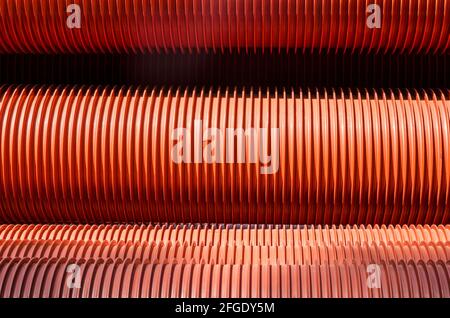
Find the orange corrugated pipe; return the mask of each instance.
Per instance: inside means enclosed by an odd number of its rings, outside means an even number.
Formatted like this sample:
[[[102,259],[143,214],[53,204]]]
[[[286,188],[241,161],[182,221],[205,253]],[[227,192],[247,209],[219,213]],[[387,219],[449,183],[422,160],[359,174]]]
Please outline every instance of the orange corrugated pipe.
[[[179,263],[194,264],[215,264],[224,265],[228,264],[241,265],[305,265],[334,263],[338,264],[347,261],[372,263],[376,264],[385,261],[433,261],[448,260],[450,249],[448,242],[430,243],[390,243],[372,244],[364,243],[345,246],[332,244],[325,246],[314,245],[278,246],[243,246],[228,244],[208,246],[196,245],[165,244],[158,242],[138,242],[134,243],[116,242],[78,242],[69,240],[63,241],[10,241],[0,242],[0,258],[57,258],[80,259],[137,259],[148,260],[155,264]]]
[[[141,222],[146,221],[177,222],[336,224],[447,224],[449,220],[450,161],[449,144],[450,95],[448,91],[409,91],[289,90],[269,92],[254,89],[241,91],[236,89],[190,91],[136,88],[52,87],[23,87],[9,86],[0,89],[0,136],[1,140],[0,173],[0,221],[12,223],[44,223]]]
[[[54,0],[0,0],[0,53],[54,53],[119,52],[124,53],[182,51],[190,52],[208,50],[215,51],[236,50],[248,51],[260,49],[269,51],[317,49],[326,51],[339,49],[359,52],[446,53],[450,46],[450,3],[445,0],[412,0],[408,1],[394,0],[327,0],[323,1],[307,0],[238,0],[234,1],[216,0],[75,0],[68,1]],[[79,7],[68,6],[75,4]]]
[[[41,297],[56,297],[67,298],[90,297],[114,298],[121,297],[188,297],[197,298],[220,297],[224,298],[247,297],[267,298],[290,297],[314,298],[381,297],[405,298],[412,297],[450,297],[450,263],[441,261],[435,262],[392,261],[379,263],[377,268],[378,277],[375,286],[368,282],[368,270],[373,264],[352,262],[306,265],[226,265],[173,263],[169,264],[155,264],[148,260],[94,259],[42,258],[5,258],[0,261],[0,297]],[[67,270],[75,268],[83,276],[76,288],[72,288],[77,281],[68,276]]]
[[[0,297],[7,297],[383,297],[449,297],[450,268],[448,239],[450,232],[449,226],[389,227],[330,227],[247,225],[155,225],[96,225],[92,226],[44,225],[0,225]],[[71,277],[74,266],[81,277],[76,288],[67,284],[77,283]],[[370,279],[373,269],[378,270],[377,287]]]
[[[87,242],[91,241],[136,243],[141,242],[151,242],[155,241],[165,243],[196,245],[230,244],[243,245],[265,245],[288,246],[297,244],[340,245],[363,244],[379,244],[383,242],[395,244],[404,242],[411,243],[433,243],[446,242],[450,240],[450,225],[431,225],[406,226],[394,225],[356,226],[342,225],[322,226],[318,225],[314,226],[298,225],[214,224],[159,224],[100,224],[96,225],[42,224],[31,225],[23,224],[0,224],[0,241],[64,241]]]
[[[18,226],[0,226],[0,259],[9,258],[45,258],[90,259],[113,259],[148,260],[155,264],[176,263],[234,265],[306,265],[350,262],[376,264],[385,261],[435,261],[448,261],[450,256],[450,246],[448,242],[450,226],[405,227],[334,227],[278,226],[232,225],[196,225],[128,226],[124,225],[106,226],[72,226],[18,225]]]

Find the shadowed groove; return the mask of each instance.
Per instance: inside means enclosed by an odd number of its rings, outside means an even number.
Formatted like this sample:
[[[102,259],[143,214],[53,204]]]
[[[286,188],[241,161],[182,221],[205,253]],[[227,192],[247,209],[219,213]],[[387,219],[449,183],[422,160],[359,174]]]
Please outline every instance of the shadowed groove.
[[[359,55],[341,51],[325,54],[317,50],[296,53],[292,51],[275,54],[264,54],[259,50],[255,53],[241,54],[228,52],[215,54],[202,53],[194,54],[171,53],[167,54],[121,55],[0,55],[0,84],[32,84],[77,85],[81,83],[85,85],[142,85],[162,87],[169,86],[193,89],[195,87],[214,87],[217,91],[218,87],[268,87],[272,89],[317,87],[324,88],[336,87],[373,88],[445,89],[449,87],[450,55],[399,54],[387,55],[371,53]]]

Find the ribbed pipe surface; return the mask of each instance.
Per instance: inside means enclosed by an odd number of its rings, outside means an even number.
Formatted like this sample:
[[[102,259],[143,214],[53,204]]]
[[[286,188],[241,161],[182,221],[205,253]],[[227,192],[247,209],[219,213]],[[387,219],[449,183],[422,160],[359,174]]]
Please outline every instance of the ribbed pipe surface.
[[[393,243],[434,243],[450,241],[450,225],[386,226],[334,226],[272,225],[244,225],[236,224],[232,225],[216,224],[173,224],[129,225],[122,224],[108,225],[60,225],[40,224],[36,225],[4,224],[0,226],[0,241],[63,241],[86,242],[90,241],[135,243],[142,242],[160,242],[165,244],[196,245],[210,246],[227,244],[261,246],[259,245],[278,246],[309,245],[316,244],[322,246],[333,244],[340,245]]]
[[[149,261],[154,264],[184,263],[188,264],[251,265],[301,265],[355,263],[366,263],[375,264],[391,261],[425,261],[450,261],[450,227],[439,226],[382,228],[346,227],[331,227],[257,226],[210,226],[188,225],[173,226],[169,225],[157,226],[44,226],[8,226],[0,227],[0,258],[47,258],[88,259],[136,260]]]
[[[221,297],[225,298],[244,297],[326,297],[450,297],[450,262],[380,262],[379,267],[380,279],[375,289],[368,279],[368,266],[372,264],[346,262],[339,264],[307,265],[227,265],[193,264],[153,264],[148,261],[128,261],[105,259],[91,260],[78,260],[59,258],[41,259],[31,258],[5,258],[0,261],[0,297],[60,297],[64,298],[93,297],[115,298],[120,297]],[[82,276],[77,289],[71,273],[67,274],[67,267],[78,265],[77,273]]]
[[[150,242],[125,243],[121,242],[98,242],[48,241],[7,241],[0,243],[0,259],[9,258],[56,258],[85,259],[112,259],[147,260],[154,264],[173,264],[184,263],[188,264],[251,265],[304,265],[354,262],[379,263],[383,261],[435,261],[450,260],[450,243],[392,243],[370,244],[366,243],[343,246],[332,244],[327,246],[309,245],[283,246],[241,246],[230,244],[208,246],[186,245],[168,243]]]
[[[448,91],[415,92],[319,90],[268,92],[257,90],[188,91],[133,88],[52,87],[1,87],[0,92],[0,222],[8,223],[170,222],[334,224],[449,224],[450,161],[449,144],[450,95]]]
[[[349,50],[356,52],[374,51],[378,52],[433,53],[448,52],[450,45],[450,3],[445,0],[375,0],[327,0],[323,1],[307,0],[238,0],[234,1],[218,0],[55,0],[0,0],[0,53],[45,53],[120,52],[124,53],[182,51],[187,52],[209,50],[215,51],[236,50],[247,51],[261,49],[268,51],[277,51],[290,49]],[[78,4],[80,8],[80,29],[73,15],[77,13],[70,4]],[[379,6],[379,19],[373,20],[373,4]]]

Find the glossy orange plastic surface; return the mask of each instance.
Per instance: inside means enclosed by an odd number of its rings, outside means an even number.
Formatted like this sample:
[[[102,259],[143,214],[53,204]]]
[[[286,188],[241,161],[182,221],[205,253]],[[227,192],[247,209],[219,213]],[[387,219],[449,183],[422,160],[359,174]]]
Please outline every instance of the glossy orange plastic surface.
[[[0,221],[10,223],[176,222],[184,223],[335,224],[449,224],[450,165],[449,137],[450,96],[448,91],[410,91],[288,90],[271,92],[252,89],[248,91],[228,90],[211,90],[185,91],[168,89],[69,87],[9,87],[0,88],[0,130],[1,134],[0,179]],[[179,128],[186,133],[180,137],[176,132]],[[271,167],[271,174],[264,171]]]
[[[321,51],[340,50],[362,53],[371,51],[386,53],[396,52],[405,53],[447,53],[450,46],[450,3],[445,0],[381,0],[373,1],[351,0],[258,0],[137,0],[42,0],[38,1],[22,0],[0,0],[0,53],[137,53],[179,51],[189,53],[206,50],[216,52],[234,50],[247,52],[260,49],[268,52],[292,49],[296,51],[317,49]],[[79,10],[70,5],[77,4]]]

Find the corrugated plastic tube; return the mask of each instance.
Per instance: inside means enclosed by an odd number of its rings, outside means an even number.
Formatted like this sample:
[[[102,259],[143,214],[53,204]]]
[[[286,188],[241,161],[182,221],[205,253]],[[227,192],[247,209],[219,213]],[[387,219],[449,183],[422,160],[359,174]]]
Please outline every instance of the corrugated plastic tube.
[[[104,298],[131,297],[190,297],[194,298],[221,297],[226,298],[247,297],[292,297],[313,298],[384,297],[404,298],[413,297],[450,297],[450,263],[439,261],[380,262],[376,267],[380,274],[379,285],[375,288],[368,281],[368,269],[374,268],[374,264],[345,262],[339,263],[304,265],[262,265],[248,264],[244,265],[192,264],[181,263],[157,264],[147,260],[91,259],[81,260],[62,258],[5,258],[0,261],[0,297],[45,297],[77,298],[82,297]],[[78,284],[67,273],[68,268],[75,268],[82,276],[77,289],[71,284]]]
[[[450,297],[450,268],[448,239],[450,232],[449,226],[389,227],[336,227],[229,225],[163,225],[113,225],[88,226],[46,225],[3,225],[0,229],[0,297],[7,297]],[[79,276],[78,287],[73,289],[73,271],[75,267]],[[377,271],[377,280],[372,281],[373,270]]]
[[[0,53],[134,53],[180,51],[188,52],[205,50],[218,51],[232,50],[253,51],[260,49],[268,51],[317,49],[322,50],[348,50],[355,52],[446,53],[450,46],[450,3],[445,0],[376,0],[372,1],[354,0],[327,0],[323,1],[307,0],[239,0],[233,1],[217,0],[79,0],[0,0]]]
[[[70,87],[5,87],[0,88],[0,223],[15,223],[176,222],[325,224],[449,224],[450,161],[449,146],[450,91],[398,91],[288,90],[269,92],[256,89],[242,90],[231,89],[182,91],[170,89]]]
[[[299,244],[338,245],[361,244],[366,243],[370,244],[393,243],[433,243],[446,242],[450,240],[450,225],[386,226],[349,226],[337,225],[327,226],[285,225],[209,224],[164,224],[135,225],[123,224],[73,225],[39,224],[35,225],[17,224],[0,224],[0,241],[64,241],[87,242],[91,241],[108,242],[124,242],[128,243],[145,242],[161,242],[165,244],[212,245],[218,244],[255,245],[289,246]]]
[[[386,261],[445,261],[450,260],[450,226],[400,227],[326,227],[286,226],[225,225],[180,225],[128,226],[124,225],[106,226],[73,226],[19,225],[17,226],[0,226],[0,259],[9,258],[60,258],[75,259],[148,260],[155,264],[184,263],[189,264],[250,265],[307,265],[350,262],[375,264]]]

